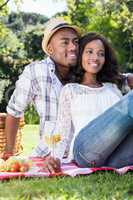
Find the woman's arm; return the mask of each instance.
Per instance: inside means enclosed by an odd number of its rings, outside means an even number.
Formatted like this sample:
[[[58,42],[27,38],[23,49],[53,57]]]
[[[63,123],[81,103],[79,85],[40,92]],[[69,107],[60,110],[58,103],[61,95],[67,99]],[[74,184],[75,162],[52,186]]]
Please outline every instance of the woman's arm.
[[[60,134],[61,138],[61,141],[57,144],[55,145],[54,152],[54,158],[53,155],[49,155],[47,158],[46,156],[44,168],[50,172],[52,173],[54,172],[58,172],[61,170],[60,165],[60,159],[64,157],[63,156],[64,154],[69,141],[70,141],[70,137],[72,133],[72,128],[71,109],[71,105],[72,93],[70,85],[65,85],[67,86],[64,86],[61,92],[59,101],[58,114],[55,131],[54,130],[54,134]]]
[[[68,84],[62,90],[60,95],[58,111],[58,115],[57,119],[56,126],[54,134],[60,134],[61,138],[61,141],[56,145],[55,152],[54,152],[56,157],[61,158],[59,159],[63,158],[65,152],[67,147],[69,146],[70,141],[72,137],[73,132],[72,123],[71,111],[71,107],[72,91],[71,86],[72,85]]]

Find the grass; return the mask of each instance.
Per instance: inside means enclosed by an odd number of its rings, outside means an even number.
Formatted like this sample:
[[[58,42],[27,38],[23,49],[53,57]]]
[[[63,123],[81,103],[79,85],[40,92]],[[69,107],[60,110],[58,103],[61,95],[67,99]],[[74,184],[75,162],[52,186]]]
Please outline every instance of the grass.
[[[133,200],[133,173],[130,172],[122,176],[118,175],[113,172],[97,172],[99,173],[92,174],[88,176],[80,176],[73,178],[69,177],[45,178],[40,178],[20,179],[16,179],[8,181],[0,182],[0,200]],[[27,155],[37,143],[38,137],[38,126],[34,125],[26,125],[23,131],[24,133],[23,139],[24,145],[24,155]]]
[[[21,155],[27,156],[25,155],[29,155],[29,153],[31,153],[33,149],[37,144],[39,139],[39,133],[38,135],[39,131],[39,126],[37,125],[25,125],[22,131],[23,131],[23,135],[22,142],[24,148],[23,150],[23,154]]]

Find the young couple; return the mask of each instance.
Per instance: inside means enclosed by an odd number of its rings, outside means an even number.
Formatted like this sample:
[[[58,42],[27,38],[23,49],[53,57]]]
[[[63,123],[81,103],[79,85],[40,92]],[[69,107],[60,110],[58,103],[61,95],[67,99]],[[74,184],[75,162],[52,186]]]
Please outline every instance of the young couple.
[[[39,62],[34,62],[27,66],[16,83],[16,87],[7,107],[6,131],[7,141],[5,150],[0,157],[6,159],[13,155],[13,151],[19,120],[23,115],[26,107],[32,100],[40,118],[40,142],[34,152],[35,156],[44,156],[48,155],[46,159],[46,168],[52,171],[60,168],[60,158],[67,154],[69,160],[75,160],[79,165],[88,166],[95,162],[95,166],[107,165],[111,165],[115,158],[111,156],[116,154],[116,160],[119,161],[119,150],[117,154],[117,147],[120,151],[123,159],[123,151],[126,150],[126,156],[122,165],[132,164],[130,156],[130,145],[133,141],[128,137],[133,137],[129,133],[132,122],[131,112],[130,94],[123,97],[117,86],[121,87],[121,77],[118,71],[118,65],[114,53],[107,41],[103,38],[95,33],[90,33],[80,39],[80,49],[78,41],[80,34],[78,28],[69,24],[63,20],[57,19],[52,19],[46,26],[42,43],[43,50],[49,57]],[[57,149],[57,159],[51,157],[47,147],[44,143],[43,136],[45,132],[47,122],[53,123],[57,120],[56,128],[62,136],[62,140],[59,144]],[[133,75],[128,75],[128,85],[133,88]],[[64,87],[62,91],[59,104],[58,102],[62,86],[67,83],[72,82],[75,75],[74,84],[69,84]],[[79,49],[79,61],[77,66],[78,51]],[[57,117],[58,105],[59,105],[58,120]]]
[[[79,42],[79,49],[78,66],[76,72],[76,79],[74,83],[70,83],[64,86],[60,95],[57,120],[55,128],[55,134],[57,133],[61,135],[61,141],[57,144],[54,150],[54,158],[51,154],[47,158],[45,167],[52,172],[60,169],[60,163],[63,162],[63,156],[68,162],[75,161],[79,166],[88,167],[94,166],[98,167],[105,166],[117,167],[118,168],[127,165],[133,165],[133,151],[132,147],[133,143],[133,94],[132,90],[128,95],[122,96],[121,88],[121,82],[122,83],[117,61],[115,54],[108,41],[102,36],[96,33],[90,32],[81,38]]]

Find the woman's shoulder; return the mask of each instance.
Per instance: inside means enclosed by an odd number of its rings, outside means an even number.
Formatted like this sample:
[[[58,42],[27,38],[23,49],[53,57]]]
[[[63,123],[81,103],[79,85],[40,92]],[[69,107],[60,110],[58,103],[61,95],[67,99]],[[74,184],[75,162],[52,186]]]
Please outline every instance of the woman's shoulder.
[[[109,82],[105,82],[104,84],[107,88],[108,87],[118,88],[117,84]]]
[[[61,91],[62,94],[67,95],[67,94],[73,96],[73,95],[75,92],[75,90],[76,92],[80,84],[76,83],[68,83],[64,86],[63,87]]]
[[[63,85],[63,89],[71,89],[79,87],[80,84],[76,83],[67,83],[64,87]]]
[[[122,95],[122,93],[120,89],[118,88],[117,84],[108,82],[104,83],[104,84],[106,88],[111,90],[115,92],[120,96]]]

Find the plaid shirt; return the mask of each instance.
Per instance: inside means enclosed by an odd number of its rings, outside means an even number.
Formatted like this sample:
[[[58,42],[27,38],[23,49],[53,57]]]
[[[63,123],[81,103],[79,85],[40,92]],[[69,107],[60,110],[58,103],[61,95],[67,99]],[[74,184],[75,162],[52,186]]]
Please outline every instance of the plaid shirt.
[[[44,145],[44,140],[42,143],[43,135],[44,133],[47,128],[48,122],[54,124],[56,120],[57,116],[57,112],[58,104],[59,97],[62,86],[62,84],[59,80],[55,74],[55,65],[49,57],[39,62],[34,62],[26,66],[23,72],[20,76],[18,81],[16,83],[16,87],[7,107],[7,112],[13,116],[19,118],[17,117],[22,117],[26,108],[28,104],[32,102],[34,105],[39,115],[40,119],[40,142],[36,149],[35,150],[35,155],[41,155],[43,156],[48,153],[47,149]]]

